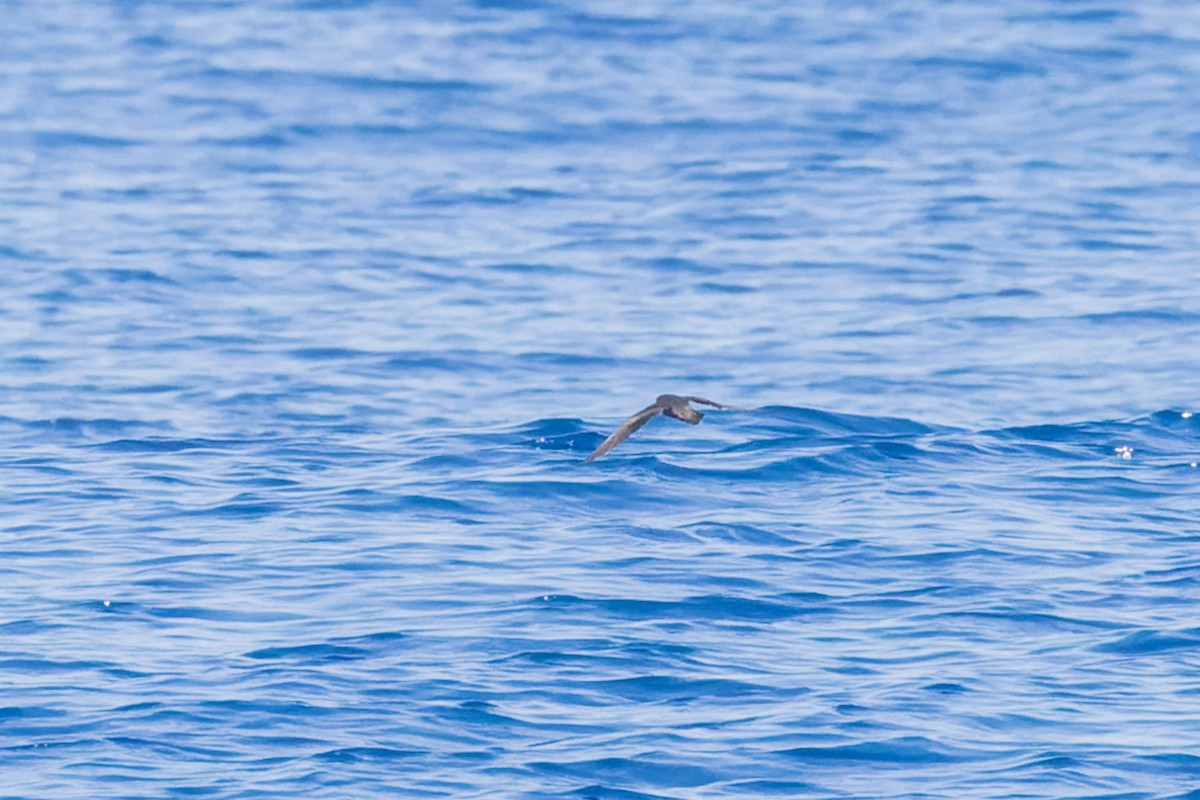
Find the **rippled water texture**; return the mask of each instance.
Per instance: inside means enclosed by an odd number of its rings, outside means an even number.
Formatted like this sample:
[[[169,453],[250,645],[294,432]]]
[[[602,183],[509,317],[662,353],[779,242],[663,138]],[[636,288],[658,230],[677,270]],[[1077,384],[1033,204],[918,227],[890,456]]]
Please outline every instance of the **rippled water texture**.
[[[5,3],[0,127],[0,798],[249,798],[1087,798],[1177,800],[1200,797],[1200,440],[1196,258],[1200,213],[1200,7],[1162,2],[602,2],[62,2]],[[702,395],[752,411],[709,410],[698,427],[659,417],[599,461],[583,460],[622,420],[663,392]]]

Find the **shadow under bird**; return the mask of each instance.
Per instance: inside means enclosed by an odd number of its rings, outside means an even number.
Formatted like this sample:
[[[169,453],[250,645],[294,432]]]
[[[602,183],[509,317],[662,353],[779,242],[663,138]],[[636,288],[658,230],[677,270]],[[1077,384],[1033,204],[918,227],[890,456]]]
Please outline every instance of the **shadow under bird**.
[[[703,413],[691,407],[690,403],[696,403],[726,410],[745,411],[750,409],[718,403],[701,397],[664,394],[658,397],[655,402],[630,417],[607,438],[584,460],[591,461],[599,458],[627,439],[632,434],[641,428],[651,419],[661,413],[662,414],[694,425],[700,423]]]

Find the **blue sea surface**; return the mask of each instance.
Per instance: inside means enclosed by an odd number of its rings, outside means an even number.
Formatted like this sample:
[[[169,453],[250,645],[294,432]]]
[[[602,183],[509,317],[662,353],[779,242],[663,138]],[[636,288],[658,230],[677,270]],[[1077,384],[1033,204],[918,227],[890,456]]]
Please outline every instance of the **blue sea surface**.
[[[1200,4],[1085,0],[783,2],[779,0],[487,0],[191,2],[4,2],[0,125],[0,798],[492,798],[618,800],[733,798],[1200,799],[1200,316]],[[628,416],[666,391],[751,408],[708,411],[697,427],[658,417],[599,461],[584,459]]]

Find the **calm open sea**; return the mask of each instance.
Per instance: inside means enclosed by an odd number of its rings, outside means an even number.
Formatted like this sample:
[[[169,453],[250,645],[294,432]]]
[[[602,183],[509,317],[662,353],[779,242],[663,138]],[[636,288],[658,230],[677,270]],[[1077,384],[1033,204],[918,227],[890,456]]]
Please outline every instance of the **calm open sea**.
[[[494,798],[602,800],[744,798],[1200,798],[1200,415],[1200,5],[1168,1],[475,0],[394,2],[9,0],[0,15],[0,798]],[[600,461],[583,460],[622,420],[663,392],[703,395],[753,412],[710,411],[697,428],[659,417]]]

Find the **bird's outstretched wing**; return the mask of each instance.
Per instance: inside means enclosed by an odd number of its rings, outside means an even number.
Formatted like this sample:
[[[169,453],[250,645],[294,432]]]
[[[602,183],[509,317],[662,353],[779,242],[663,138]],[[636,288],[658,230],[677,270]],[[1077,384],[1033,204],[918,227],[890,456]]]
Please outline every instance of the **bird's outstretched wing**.
[[[662,411],[662,407],[656,403],[641,410],[629,418],[608,437],[602,442],[600,446],[587,457],[585,461],[592,461],[602,456],[629,437],[633,433],[642,427],[652,418]]]
[[[747,408],[718,403],[701,397],[693,396],[688,396],[684,398],[688,401],[705,405],[721,409],[739,411],[750,411]]]

